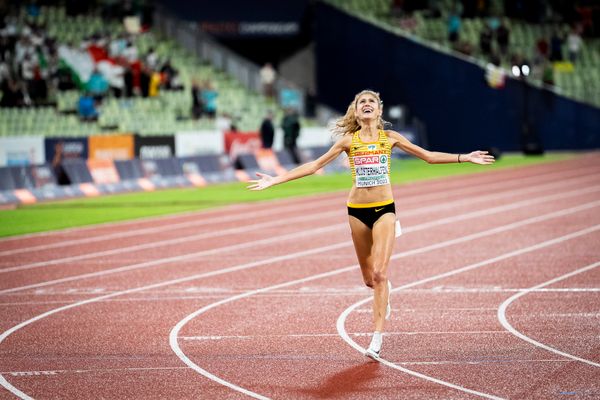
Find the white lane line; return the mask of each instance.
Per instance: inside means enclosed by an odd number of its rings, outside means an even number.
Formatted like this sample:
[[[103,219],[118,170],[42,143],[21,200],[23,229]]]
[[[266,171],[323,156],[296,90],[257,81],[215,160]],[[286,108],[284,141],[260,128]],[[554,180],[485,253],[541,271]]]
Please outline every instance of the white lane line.
[[[218,306],[257,294],[331,276],[356,269],[359,265],[354,265],[344,268],[259,289],[253,290],[212,303],[190,314],[179,322],[172,330],[169,336],[169,342],[176,355],[187,365],[200,374],[225,386],[253,397],[262,396],[222,379],[197,365],[183,352],[179,346],[178,340],[180,330],[190,321],[200,315]],[[481,267],[503,259],[518,255],[541,248],[588,233],[592,230],[600,229],[600,224],[598,226],[567,235],[518,250],[490,259],[448,272],[414,282],[394,289],[397,290],[401,288],[414,286],[443,278]],[[395,368],[419,377],[457,389],[489,398],[497,399],[499,398],[468,389],[396,366],[392,362],[381,359]],[[337,328],[342,338],[363,353],[364,349],[352,340],[345,331],[343,324],[347,315],[353,309],[369,301],[372,297],[368,297],[347,309],[338,320]],[[412,252],[427,252],[437,245],[420,248]],[[391,259],[398,259],[411,251],[393,255]],[[447,243],[453,241],[447,241],[439,244]]]
[[[31,324],[56,313],[84,305],[123,295],[195,280],[256,267],[265,264],[293,259],[330,250],[349,245],[345,241],[329,247],[323,247],[299,252],[251,263],[186,277],[162,282],[112,293],[77,302],[53,309],[22,322],[5,331],[0,336],[0,344],[13,333]],[[501,232],[521,226],[563,216],[591,208],[600,205],[600,201],[578,206],[523,220],[518,223],[514,223],[473,234],[424,247],[422,252],[443,247],[443,243],[448,246]],[[30,398],[10,383],[0,374],[0,384],[12,393],[22,398]],[[394,255],[390,258],[395,259],[419,253],[418,249]],[[326,274],[327,276],[357,269],[357,264]]]
[[[338,333],[307,333],[305,334],[283,334],[261,335],[223,335],[201,336],[178,336],[178,339],[186,341],[210,341],[233,340],[243,340],[269,338],[277,338],[281,339],[294,338],[339,338]],[[505,330],[495,330],[493,331],[417,331],[395,332],[385,332],[382,336],[404,336],[427,335],[461,335],[465,334],[472,335],[499,334],[510,334]],[[355,332],[348,335],[358,337],[369,337],[373,334],[370,332]]]
[[[513,251],[476,263],[444,273],[396,287],[392,291],[394,292],[426,283],[445,278],[476,269],[510,258],[557,244],[600,230],[600,224],[595,226],[581,230],[553,239]],[[486,398],[501,399],[498,397],[475,391],[416,372],[396,364],[381,357],[378,361],[391,368],[396,369],[411,375],[462,391]],[[372,295],[355,303],[342,312],[338,319],[336,324],[339,335],[352,347],[357,350],[362,354],[367,350],[355,342],[347,333],[345,327],[345,323],[348,316],[353,310],[366,303],[372,300]]]
[[[124,266],[112,269],[62,278],[23,286],[0,290],[0,295],[35,288],[84,279],[137,269],[151,267],[173,261],[180,261],[225,251],[237,250],[263,244],[270,244],[271,238],[267,238],[256,241],[246,242],[241,244],[177,256]],[[554,200],[572,197],[577,197],[583,194],[592,193],[600,191],[600,185],[589,187],[584,189],[531,199],[500,206],[472,212],[428,222],[411,227],[406,228],[404,231],[408,233],[462,220],[489,215]],[[318,228],[288,235],[279,236],[279,239],[291,238],[315,234],[324,229],[329,229],[331,230],[347,228],[347,223],[341,223],[332,225],[327,228]],[[343,242],[350,246],[351,241]]]
[[[157,233],[187,227],[221,223],[247,219],[247,213],[242,212],[238,215],[226,214],[231,210],[223,209],[225,215],[214,218],[210,216],[201,220],[196,220],[169,224],[165,226],[135,229],[92,237],[70,240],[15,249],[0,251],[0,256],[9,255],[81,244],[153,233]],[[328,205],[340,202],[336,197],[335,199],[305,200],[295,204],[280,206],[274,210],[270,209],[265,211],[251,211],[255,217],[266,216],[286,212],[290,210],[295,211],[305,209],[313,209],[320,205]],[[566,176],[564,171],[536,175],[505,182],[501,181],[498,186],[503,187],[508,186],[507,191],[514,190],[515,183],[524,184],[530,181],[539,182],[540,177],[560,176],[562,184],[566,184],[564,180],[571,178],[571,174]],[[442,196],[446,198],[455,193],[467,193],[471,185],[466,188],[460,188],[452,190],[447,190],[442,193],[435,193],[419,194],[402,198],[403,202],[416,199],[423,201],[427,198],[437,199]],[[571,179],[569,183],[576,182],[581,178],[596,177],[597,174],[583,175],[579,173],[573,175],[577,179]],[[144,219],[156,218],[157,222],[174,216],[162,216],[158,217],[149,217]],[[487,185],[494,190],[500,190],[496,187],[493,187],[494,183]],[[124,221],[123,224],[139,222],[140,220],[134,221]],[[84,227],[85,230],[94,229],[91,227]],[[178,218],[186,214],[177,214]],[[97,228],[106,224],[97,224]],[[197,211],[189,214],[197,214]],[[477,196],[481,198],[487,196]]]
[[[401,362],[395,363],[398,365],[477,365],[490,364],[492,363],[497,364],[520,363],[541,363],[539,362],[548,363],[564,363],[569,361],[562,359],[498,359],[496,360],[481,360],[471,361],[467,360],[461,361],[452,361],[448,360],[442,361],[411,361]]]
[[[16,249],[1,251],[0,256],[12,255],[27,252],[51,249],[56,248],[97,242],[101,241],[131,237],[148,234],[158,233],[191,227],[196,227],[213,224],[220,224],[228,222],[240,221],[247,221],[249,213],[239,214],[227,214],[226,210],[223,210],[223,215],[213,218],[194,220],[146,228],[142,228],[119,232],[93,237],[76,239]],[[296,211],[306,209],[314,209],[318,207],[320,203],[330,204],[332,200],[321,200],[310,203],[302,203],[297,205],[283,206],[278,208],[260,211],[252,211],[252,216],[257,218],[270,216],[291,211]],[[211,237],[212,231],[203,233],[207,237]],[[233,233],[237,233],[234,229],[230,229]],[[160,244],[162,241],[150,243]],[[222,231],[218,231],[219,236]],[[335,214],[333,211],[329,214]]]
[[[188,261],[194,258],[253,247],[264,244],[268,245],[273,243],[273,238],[267,238],[254,241],[246,242],[239,244],[175,256],[129,265],[112,269],[62,278],[29,285],[0,290],[0,295],[62,283],[76,281],[89,278],[103,276],[111,274],[156,266],[174,262]],[[308,231],[301,231],[277,237],[280,241],[285,240],[294,239],[306,236],[313,236],[317,234],[324,233],[339,229],[339,226],[331,226],[319,228]],[[350,245],[347,241],[332,245],[320,247],[321,251],[326,251]]]
[[[82,255],[65,257],[37,262],[1,269],[0,273],[12,272],[27,269],[90,258],[118,254],[150,248],[221,236],[229,234],[237,234],[267,227],[298,221],[323,218],[331,216],[342,215],[340,210],[319,213],[256,224],[216,231],[204,232],[182,238],[154,241],[132,246],[89,253]],[[247,214],[243,215],[227,215],[221,218],[196,221],[190,221],[163,226],[133,230],[89,238],[84,238],[56,243],[0,252],[0,256],[20,253],[28,251],[41,250],[112,239],[121,238],[178,229],[185,227],[205,225],[209,223],[220,223],[228,221],[247,220]],[[560,187],[563,192],[566,188],[564,180],[558,183],[554,182],[532,186],[519,190],[510,189],[504,192],[458,200],[435,206],[428,206],[401,212],[399,216],[413,216],[465,205],[474,204],[545,190],[549,188]],[[321,202],[330,204],[331,200],[323,200],[319,202],[277,208],[275,213],[271,210],[253,212],[253,217],[269,216],[290,210],[295,211],[306,209],[316,209]],[[568,185],[597,181],[597,174],[583,176],[579,175],[577,179],[570,180]],[[448,197],[448,192],[443,194]]]
[[[151,242],[108,250],[101,251],[37,262],[1,269],[0,274],[5,273],[18,271],[40,267],[43,267],[97,257],[102,257],[149,249],[154,249],[161,246],[177,245],[200,240],[228,235],[237,235],[262,229],[314,220],[321,220],[328,217],[343,216],[344,214],[339,211],[326,212],[282,219],[230,228],[170,239]],[[248,215],[243,218],[248,220]],[[272,239],[268,242],[271,243]]]
[[[497,315],[500,322],[509,332],[521,339],[538,347],[567,358],[600,368],[600,363],[595,362],[564,352],[535,340],[516,330],[508,321],[506,317],[506,311],[510,304],[521,297],[533,291],[566,279],[581,273],[587,272],[600,266],[600,261],[599,261],[576,270],[527,289],[522,290],[518,293],[512,296],[502,303],[498,309]]]
[[[142,372],[151,371],[186,370],[190,369],[187,367],[178,366],[176,367],[135,367],[113,368],[91,369],[61,370],[24,371],[8,371],[0,372],[0,374],[13,376],[14,377],[29,377],[52,376],[66,374],[73,374],[92,373],[103,372],[101,373],[110,372],[108,373],[117,372],[133,372],[142,371]]]
[[[121,291],[80,301],[45,312],[18,324],[7,330],[0,335],[0,344],[13,333],[35,322],[54,314],[80,306],[119,296],[191,281],[256,267],[261,265],[294,259],[308,255],[316,254],[349,245],[344,242],[328,247],[322,247],[290,254],[286,256],[281,256],[247,264],[240,265],[215,271],[185,277]],[[486,231],[473,234],[424,247],[421,251],[417,249],[393,255],[393,260],[412,255],[479,238],[522,226],[567,215],[598,206],[600,201],[569,208],[517,222],[494,228]],[[12,385],[0,374],[0,384],[12,393],[24,399],[30,398]],[[320,276],[331,276],[354,270],[359,266],[355,264]]]

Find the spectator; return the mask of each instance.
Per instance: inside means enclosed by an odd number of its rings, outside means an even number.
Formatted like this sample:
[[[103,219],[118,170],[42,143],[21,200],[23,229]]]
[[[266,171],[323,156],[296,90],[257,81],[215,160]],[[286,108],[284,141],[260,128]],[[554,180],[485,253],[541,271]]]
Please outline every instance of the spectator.
[[[455,5],[452,11],[449,16],[448,23],[448,40],[453,44],[457,43],[459,39],[461,24],[461,19],[460,14],[459,7]]]
[[[583,42],[579,32],[579,27],[575,26],[577,27],[573,27],[567,38],[567,46],[569,54],[569,60],[574,64],[578,56],[580,51],[583,44]]]
[[[153,47],[151,47],[146,55],[145,60],[147,66],[154,71],[158,70],[158,66],[159,58],[157,53]]]
[[[52,162],[52,167],[54,171],[55,176],[59,185],[67,185],[71,183],[62,165],[64,158],[64,145],[62,141],[55,144],[55,149],[54,156]]]
[[[127,41],[126,47],[125,48],[122,52],[122,56],[123,56],[127,63],[132,64],[138,61],[139,60],[138,51],[137,47],[131,41]]]
[[[508,53],[508,49],[510,41],[510,31],[505,20],[501,20],[500,24],[496,30],[496,39],[498,46],[499,51],[502,57],[506,57]]]
[[[149,97],[150,86],[151,80],[151,72],[147,67],[143,66],[141,66],[140,75],[140,86],[141,96],[145,98]]]
[[[288,108],[284,117],[282,121],[282,127],[284,134],[284,146],[286,150],[288,150],[293,159],[295,163],[299,164],[300,160],[297,151],[297,140],[299,136],[301,127],[298,114],[296,110],[292,108]]]
[[[274,96],[274,87],[276,79],[276,72],[271,63],[267,63],[260,69],[260,77],[264,95],[272,99]]]
[[[266,115],[262,122],[260,129],[260,133],[262,142],[262,147],[265,149],[271,149],[273,144],[274,134],[274,128],[272,120],[273,118],[273,111],[269,110]]]
[[[177,70],[172,66],[170,60],[166,60],[162,67],[160,71],[163,77],[163,82],[166,90],[170,90],[172,89],[173,81],[174,76],[177,74]]]
[[[536,52],[538,56],[542,59],[548,59],[549,55],[549,46],[548,41],[546,37],[540,37],[536,43]]]
[[[480,49],[483,55],[487,57],[491,54],[492,50],[492,44],[493,34],[492,29],[488,26],[486,25],[483,29],[480,34],[479,43],[480,41]]]
[[[101,100],[109,89],[109,84],[105,77],[95,67],[86,85],[86,88],[93,97],[98,100]]]
[[[201,95],[204,111],[210,118],[214,118],[216,114],[217,106],[217,101],[218,93],[210,81],[206,81],[202,90]]]
[[[558,29],[554,29],[550,42],[550,61],[563,61],[562,49],[562,45],[563,39]]]
[[[82,121],[96,121],[98,118],[98,112],[96,108],[95,101],[90,93],[85,93],[81,95],[78,104],[78,110],[80,117]]]
[[[19,107],[24,105],[25,101],[22,91],[21,83],[9,77],[3,81],[0,85],[0,90],[2,91],[2,95],[0,101],[0,107]]]
[[[201,94],[202,90],[197,80],[193,80],[191,88],[192,102],[192,115],[193,119],[197,119],[202,117],[203,111],[203,107],[202,96]]]
[[[543,71],[542,80],[545,85],[554,85],[554,70],[552,62],[546,61],[543,66]]]

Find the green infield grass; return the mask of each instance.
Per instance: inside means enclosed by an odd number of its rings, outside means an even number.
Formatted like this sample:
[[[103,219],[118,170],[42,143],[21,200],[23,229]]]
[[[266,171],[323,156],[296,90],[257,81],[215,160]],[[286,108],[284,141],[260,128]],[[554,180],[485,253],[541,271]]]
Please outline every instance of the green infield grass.
[[[202,188],[188,188],[124,194],[50,202],[31,205],[20,205],[13,209],[0,210],[0,237],[10,236],[115,221],[206,209],[230,204],[252,202],[346,190],[351,186],[351,175],[347,172],[327,175],[315,175],[258,192],[247,191],[245,183],[236,183],[213,185]],[[540,156],[505,155],[492,166],[482,166],[471,164],[450,164],[430,165],[420,160],[412,159],[393,160],[392,171],[392,183],[397,184],[461,174],[479,173],[501,168],[510,168],[539,163],[559,161],[575,157],[574,153],[559,153]]]

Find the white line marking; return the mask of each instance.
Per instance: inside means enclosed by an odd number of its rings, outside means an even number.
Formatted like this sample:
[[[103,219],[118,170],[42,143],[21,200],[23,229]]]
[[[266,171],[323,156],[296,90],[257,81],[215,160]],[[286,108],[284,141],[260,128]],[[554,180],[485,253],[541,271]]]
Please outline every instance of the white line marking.
[[[262,396],[220,378],[197,365],[182,351],[177,340],[180,331],[188,322],[209,310],[218,306],[260,293],[326,277],[356,269],[357,265],[348,267],[296,280],[259,289],[252,290],[245,293],[230,297],[208,305],[190,314],[180,321],[171,331],[169,337],[169,342],[176,355],[187,365],[202,375],[234,390],[239,391],[252,397]],[[598,226],[561,237],[562,240],[554,239],[497,257],[429,278],[396,288],[394,290],[412,286],[449,276],[490,264],[494,262],[553,244],[600,229],[600,224]],[[463,391],[485,397],[495,399],[500,398],[468,389],[397,366],[388,361],[382,359],[381,362],[387,363],[394,368],[399,369],[412,375]],[[342,323],[340,332],[340,320],[346,312],[368,301],[372,298],[368,297],[347,309],[338,320],[337,328],[343,339],[362,352],[365,350],[349,338]],[[398,258],[401,253],[391,257]],[[431,248],[431,245],[424,248]]]
[[[134,229],[123,232],[112,233],[93,237],[62,241],[48,244],[37,245],[23,248],[0,251],[0,256],[54,248],[94,242],[160,232],[194,226],[199,226],[247,219],[247,213],[243,213],[247,206],[242,208],[240,214],[234,215],[228,214],[214,218],[209,217],[204,219],[170,224],[164,226]],[[502,181],[497,185],[502,188],[506,186],[508,193],[494,193],[501,197],[509,195],[512,189],[516,194],[525,193],[535,190],[535,185],[524,191],[513,190],[515,183],[523,184],[532,180],[538,182],[541,177],[555,176],[557,175],[561,177],[560,181],[563,186],[565,181],[573,176],[577,178],[568,181],[570,183],[596,176],[596,174],[582,175],[581,172],[567,175],[562,171],[552,173],[540,174],[509,181]],[[270,216],[292,210],[313,209],[321,204],[329,205],[340,201],[336,198],[332,199],[309,201],[300,199],[297,204],[286,205],[264,211],[251,211],[255,217]],[[65,233],[72,230],[88,230],[108,225],[121,225],[133,224],[154,219],[158,221],[181,217],[189,213],[191,217],[195,216],[202,217],[201,212],[196,211],[156,217],[149,217],[137,220],[98,224],[97,225],[52,232],[50,234],[58,232]],[[403,198],[403,201],[418,199],[422,200],[444,198],[455,193],[468,193],[468,187],[449,190],[439,193],[419,194]],[[487,199],[491,196],[479,196],[473,199]],[[487,185],[492,189],[497,190],[493,183]],[[449,203],[459,203],[465,200],[459,200]],[[228,213],[228,209],[224,208],[222,213]],[[553,183],[537,186],[544,187]],[[43,235],[49,232],[44,232],[36,235]],[[22,239],[28,235],[16,237]],[[13,240],[16,238],[6,238],[5,240]],[[578,171],[581,168],[573,168]],[[443,208],[448,207],[444,203]]]
[[[96,257],[101,257],[149,249],[154,249],[160,246],[174,245],[179,244],[227,235],[238,235],[242,233],[273,227],[314,220],[321,220],[327,217],[333,217],[337,215],[344,215],[337,211],[300,216],[286,219],[277,220],[208,232],[204,232],[199,234],[165,240],[156,241],[125,247],[66,257],[56,259],[47,261],[48,260],[2,269],[0,270],[0,274],[3,273],[19,271],[39,267],[48,266],[85,259]],[[247,242],[245,243],[250,243],[259,244],[266,241],[262,240]],[[273,241],[269,238],[268,243]],[[298,231],[292,234],[298,234]],[[208,251],[214,251],[213,248]],[[249,218],[246,215],[245,219]]]
[[[70,282],[93,277],[103,276],[115,273],[129,271],[142,268],[146,268],[173,262],[178,262],[204,256],[237,250],[248,248],[263,244],[272,244],[272,237],[248,242],[235,245],[227,246],[176,256],[169,257],[146,262],[129,265],[112,269],[72,276],[23,286],[0,290],[0,295],[29,289],[42,287],[61,283]],[[339,229],[339,226],[329,226],[306,231],[295,232],[287,235],[278,236],[278,240],[284,240],[293,239],[306,236],[312,236],[319,233],[323,233]],[[341,242],[331,246],[327,246],[321,247],[326,251],[347,246],[350,242]]]
[[[600,364],[559,350],[550,346],[546,345],[531,338],[516,330],[508,321],[506,317],[506,310],[511,303],[534,290],[539,289],[544,287],[571,277],[591,270],[600,266],[600,261],[599,261],[558,277],[535,286],[529,289],[525,289],[512,296],[502,303],[498,309],[497,316],[504,328],[517,337],[536,346],[551,352],[573,360],[582,362],[591,366],[600,367]]]
[[[29,285],[0,290],[0,295],[35,288],[84,279],[143,268],[164,264],[169,262],[186,260],[225,251],[237,250],[263,244],[271,244],[272,238],[262,239],[224,247],[160,259],[121,267],[57,279]],[[576,197],[582,194],[600,191],[600,185],[579,190],[517,202],[505,205],[490,208],[486,210],[481,210],[428,222],[404,229],[408,233],[462,220],[494,214],[547,201],[571,197]],[[320,228],[279,236],[277,240],[281,240],[312,235],[321,232],[338,229],[347,229],[347,223],[340,223],[324,228]],[[589,203],[585,207],[595,207],[599,202]],[[351,241],[340,243],[340,248],[344,245],[351,245]]]
[[[467,360],[461,361],[417,361],[399,362],[395,365],[465,365],[463,364],[472,365],[477,365],[495,363],[538,363],[542,362],[553,363],[564,363],[569,361],[562,359],[508,359],[504,360],[498,360],[476,361],[471,361]]]
[[[176,370],[188,370],[188,367],[178,366],[176,367],[145,367],[113,368],[91,369],[63,370],[28,371],[9,371],[1,372],[0,374],[9,375],[16,377],[28,377],[51,376],[55,376],[61,374],[69,374],[67,373],[76,374],[88,373],[105,372],[120,372],[153,371]]]
[[[3,332],[0,336],[0,344],[13,333],[31,324],[54,314],[77,307],[118,296],[195,280],[207,277],[215,276],[271,263],[293,259],[342,247],[348,244],[344,242],[329,246],[317,248],[259,261],[186,277],[156,283],[140,287],[129,289],[84,300],[53,309],[22,322]],[[592,208],[600,205],[600,200],[582,205],[531,218],[477,233],[454,239],[417,249],[393,255],[391,259],[396,259],[472,240],[529,224],[535,223],[563,216]],[[302,281],[314,280],[358,269],[357,264],[322,274],[316,275],[309,279],[303,279]],[[27,395],[12,385],[0,374],[0,384],[17,396],[24,399],[31,399]],[[272,289],[294,285],[296,281],[271,287]]]
[[[33,268],[44,267],[96,257],[102,257],[164,246],[183,243],[232,234],[233,235],[276,226],[285,225],[312,220],[321,220],[328,217],[345,216],[341,211],[337,210],[271,221],[214,231],[198,233],[199,234],[165,240],[161,240],[124,247],[47,260],[0,269],[0,274],[24,270]],[[563,189],[559,194],[508,204],[509,209],[517,208],[524,204],[532,205],[531,201],[541,202],[554,200],[581,194],[590,193],[600,190],[600,186],[592,186],[572,192],[565,192],[565,182],[554,183],[528,187],[522,190],[515,190],[487,195],[474,197],[467,200],[463,199],[438,205],[427,206],[398,213],[399,217],[411,217],[460,206],[485,202],[544,190],[555,187]],[[185,225],[200,225],[199,221],[190,221],[163,227],[156,227],[117,233],[102,237],[106,239],[130,236],[151,232],[163,232],[167,230],[178,229]],[[68,244],[93,242],[96,238],[84,238],[69,242]],[[315,204],[291,207],[295,211],[305,208],[314,209]],[[259,217],[261,213],[272,217],[273,212],[267,213],[259,211],[253,217]],[[11,250],[7,252],[0,252],[0,255],[17,253],[21,250]],[[589,181],[588,176],[568,182]],[[56,243],[46,248],[59,247]],[[347,226],[346,222],[337,226]],[[597,176],[591,176],[595,182]],[[490,209],[482,210],[486,214]],[[243,219],[248,219],[245,215]]]
[[[209,341],[232,340],[245,340],[261,338],[278,338],[282,339],[291,338],[337,338],[340,336],[336,333],[316,333],[310,334],[305,334],[253,335],[224,335],[202,336],[180,336],[177,338],[186,341]],[[497,330],[493,331],[417,331],[395,332],[385,332],[382,336],[404,336],[427,335],[455,335],[453,334],[463,335],[508,334],[507,330]],[[356,332],[354,333],[349,333],[349,335],[356,337],[369,337],[373,334],[369,332]]]
[[[192,227],[236,221],[240,220],[244,221],[248,219],[248,214],[225,214],[224,210],[224,215],[215,218],[211,218],[174,223],[164,226],[153,227],[136,229],[123,232],[119,232],[88,238],[77,239],[10,250],[0,252],[0,256],[16,254],[32,251],[36,251],[82,244],[114,239],[129,237],[175,230],[188,227]],[[331,200],[322,200],[307,204],[301,204],[290,206],[286,206],[273,210],[269,210],[252,212],[252,215],[257,218],[291,211],[295,211],[305,209],[313,209],[321,203],[331,203]],[[228,233],[240,233],[236,230],[241,228],[231,228]],[[205,237],[212,237],[213,232],[203,232],[201,235],[208,235]],[[227,230],[219,230],[215,236],[219,235]],[[331,211],[328,213],[334,215],[341,213]],[[163,243],[160,241],[151,243]],[[244,231],[249,230],[245,227]]]
[[[497,262],[506,259],[520,255],[566,241],[600,230],[600,225],[596,225],[579,231],[517,250],[495,257],[444,273],[420,280],[394,288],[392,292],[419,285],[483,267]],[[498,397],[475,391],[443,381],[437,379],[399,366],[381,357],[378,361],[387,366],[418,377],[463,391],[472,394],[487,398],[500,399]],[[371,300],[372,296],[355,303],[342,312],[337,321],[337,329],[339,334],[349,345],[357,350],[362,354],[367,350],[356,343],[347,333],[345,327],[345,322],[349,314],[355,309]]]

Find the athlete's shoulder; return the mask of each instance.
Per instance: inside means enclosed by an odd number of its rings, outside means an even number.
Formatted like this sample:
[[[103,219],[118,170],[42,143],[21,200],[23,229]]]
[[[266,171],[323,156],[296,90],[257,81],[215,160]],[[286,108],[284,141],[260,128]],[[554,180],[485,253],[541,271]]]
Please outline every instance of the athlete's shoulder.
[[[334,146],[338,146],[343,148],[344,150],[349,149],[352,143],[353,134],[348,134],[342,135],[342,136],[338,138],[334,145]]]

